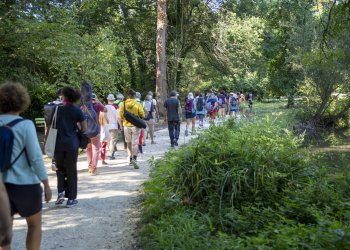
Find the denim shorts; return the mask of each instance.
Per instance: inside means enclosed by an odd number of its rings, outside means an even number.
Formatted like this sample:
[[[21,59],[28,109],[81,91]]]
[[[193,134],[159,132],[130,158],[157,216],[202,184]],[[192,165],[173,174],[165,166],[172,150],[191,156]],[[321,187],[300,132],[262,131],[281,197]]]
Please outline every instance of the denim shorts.
[[[43,191],[40,184],[22,185],[13,184],[9,183],[5,183],[5,185],[9,198],[11,210],[11,216],[17,213],[22,217],[26,218],[31,216],[41,211],[42,207],[42,193]]]

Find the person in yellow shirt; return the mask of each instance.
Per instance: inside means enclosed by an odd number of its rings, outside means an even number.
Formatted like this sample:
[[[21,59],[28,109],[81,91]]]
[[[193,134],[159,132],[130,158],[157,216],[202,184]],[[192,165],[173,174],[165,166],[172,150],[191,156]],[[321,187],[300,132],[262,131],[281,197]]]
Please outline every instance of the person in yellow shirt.
[[[135,98],[136,91],[129,89],[127,99],[119,108],[120,110],[119,114],[122,121],[125,138],[125,142],[127,143],[127,147],[129,164],[133,165],[135,169],[138,169],[139,167],[137,163],[138,143],[140,129],[131,123],[126,120],[124,116],[124,110],[126,110],[138,117],[144,120],[145,116],[144,110],[142,106]]]

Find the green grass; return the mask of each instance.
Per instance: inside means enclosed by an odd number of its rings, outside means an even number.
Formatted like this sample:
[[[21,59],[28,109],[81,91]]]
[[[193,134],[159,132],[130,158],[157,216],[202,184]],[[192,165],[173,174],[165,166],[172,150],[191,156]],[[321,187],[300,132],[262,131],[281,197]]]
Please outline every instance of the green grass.
[[[233,119],[221,127],[213,127],[201,134],[197,139],[175,151],[168,152],[164,159],[150,162],[153,167],[150,180],[144,184],[143,218],[140,233],[140,243],[143,249],[350,249],[350,182],[349,167],[350,158],[348,154],[339,154],[336,162],[332,154],[319,152],[305,146],[302,136],[296,137],[291,130],[297,110],[285,110],[282,103],[272,103],[264,104],[256,103],[253,114],[246,115],[238,124]]]

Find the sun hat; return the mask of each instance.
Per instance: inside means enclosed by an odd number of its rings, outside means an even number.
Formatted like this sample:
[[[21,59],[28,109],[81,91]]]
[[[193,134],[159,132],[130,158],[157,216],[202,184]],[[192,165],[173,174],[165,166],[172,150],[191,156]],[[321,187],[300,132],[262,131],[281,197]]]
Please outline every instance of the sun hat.
[[[120,93],[117,94],[117,99],[124,99],[124,96]]]
[[[108,98],[106,99],[111,101],[115,100],[115,98],[113,94],[110,94],[106,97]]]

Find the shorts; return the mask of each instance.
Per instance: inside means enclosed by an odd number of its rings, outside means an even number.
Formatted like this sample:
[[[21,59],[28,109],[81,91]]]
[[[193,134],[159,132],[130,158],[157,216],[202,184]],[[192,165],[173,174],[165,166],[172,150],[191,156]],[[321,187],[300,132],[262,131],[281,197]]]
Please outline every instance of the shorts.
[[[221,109],[225,109],[226,108],[226,104],[220,104],[219,107]]]
[[[187,113],[186,111],[185,116],[186,119],[191,119],[195,117],[196,115],[196,113]]]
[[[22,217],[26,218],[31,216],[41,211],[42,207],[42,193],[43,191],[40,184],[22,185],[13,184],[9,183],[5,183],[5,185],[9,198],[11,210],[11,216],[17,213]]]
[[[140,129],[135,126],[131,126],[133,127],[124,127],[124,131],[125,141],[127,143],[132,143],[133,145],[137,145],[138,143]]]
[[[238,112],[238,107],[234,107],[236,108],[230,108],[230,111],[233,112]]]

